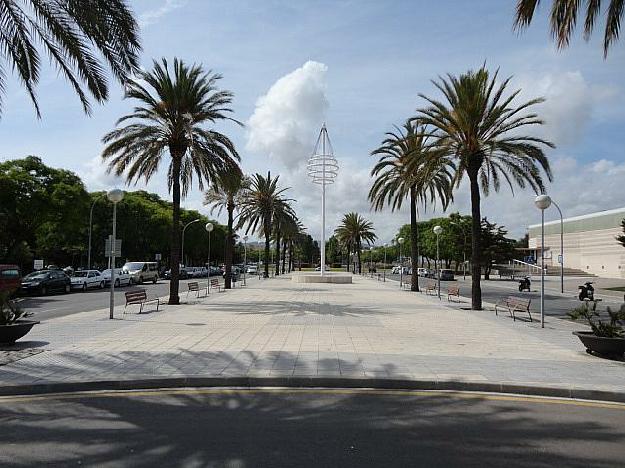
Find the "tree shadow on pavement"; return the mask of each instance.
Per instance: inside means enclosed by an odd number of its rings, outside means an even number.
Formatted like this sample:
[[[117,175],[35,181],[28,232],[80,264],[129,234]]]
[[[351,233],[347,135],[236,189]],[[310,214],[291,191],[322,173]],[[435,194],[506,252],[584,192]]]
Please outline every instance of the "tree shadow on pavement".
[[[556,466],[582,467],[593,466],[618,466],[622,461],[622,445],[625,439],[625,411],[533,402],[493,401],[477,395],[381,393],[323,392],[312,390],[278,392],[266,390],[209,390],[169,391],[137,395],[55,397],[28,401],[0,402],[0,422],[4,430],[0,444],[0,462],[4,466],[46,463],[59,466],[73,464],[144,467],[163,466],[455,466],[518,466],[533,467]]]

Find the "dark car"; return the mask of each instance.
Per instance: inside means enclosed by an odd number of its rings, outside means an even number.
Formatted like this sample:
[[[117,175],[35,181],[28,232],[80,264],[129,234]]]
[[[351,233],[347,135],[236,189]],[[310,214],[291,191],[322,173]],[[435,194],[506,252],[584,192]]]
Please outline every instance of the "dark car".
[[[241,273],[240,269],[238,267],[234,266],[233,266],[231,270],[231,277],[232,281],[239,281],[239,280]],[[227,272],[223,271],[222,275],[225,279],[226,274],[226,273]]]
[[[440,280],[443,281],[453,281],[454,279],[454,274],[452,270],[448,269],[443,269],[441,270],[440,271]]]
[[[187,279],[189,278],[189,274],[186,268],[182,266],[179,270],[179,279],[182,280]],[[166,279],[170,280],[171,278],[171,269],[167,269],[164,274],[163,278]]]
[[[20,271],[18,266],[12,265],[2,264],[0,267],[0,292],[9,291],[7,292],[12,293],[20,288],[21,280],[21,276]]]
[[[56,291],[60,292],[69,293],[71,290],[71,280],[62,270],[41,270],[30,273],[22,279],[20,291],[25,294],[36,293],[43,295]]]

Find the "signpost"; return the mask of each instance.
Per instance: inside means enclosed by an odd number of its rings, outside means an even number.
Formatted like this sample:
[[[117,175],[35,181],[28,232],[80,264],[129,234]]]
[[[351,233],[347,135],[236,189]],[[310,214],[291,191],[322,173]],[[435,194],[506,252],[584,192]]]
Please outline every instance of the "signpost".
[[[122,240],[118,239],[115,241],[114,250],[111,248],[111,242],[112,236],[108,236],[110,237],[105,241],[105,256],[108,257],[114,256],[115,257],[121,257],[121,252]]]
[[[34,262],[34,270],[42,270],[44,266],[44,262],[43,259],[35,259]]]

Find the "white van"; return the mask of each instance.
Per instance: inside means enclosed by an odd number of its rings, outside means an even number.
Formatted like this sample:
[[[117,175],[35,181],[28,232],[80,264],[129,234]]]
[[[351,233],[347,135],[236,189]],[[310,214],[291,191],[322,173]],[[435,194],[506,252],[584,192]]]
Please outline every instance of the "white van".
[[[141,284],[144,282],[151,281],[155,284],[158,280],[158,266],[157,262],[128,262],[121,268],[125,271],[127,271],[130,276],[131,283],[136,284]]]

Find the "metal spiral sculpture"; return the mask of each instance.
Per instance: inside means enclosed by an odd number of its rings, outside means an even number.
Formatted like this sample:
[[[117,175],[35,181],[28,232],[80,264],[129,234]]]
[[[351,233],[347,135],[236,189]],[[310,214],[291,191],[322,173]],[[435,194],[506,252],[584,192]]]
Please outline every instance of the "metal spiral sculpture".
[[[322,219],[321,246],[320,245],[321,257],[320,275],[324,277],[325,265],[325,186],[334,183],[337,176],[339,167],[334,155],[333,149],[328,135],[325,122],[322,127],[313,151],[313,154],[308,161],[307,168],[307,173],[313,183],[320,185],[322,189],[322,201],[321,205]]]

